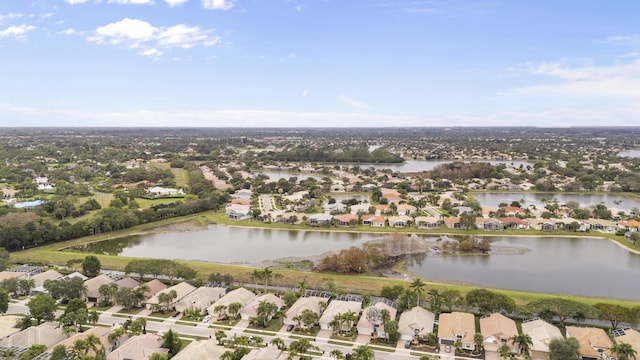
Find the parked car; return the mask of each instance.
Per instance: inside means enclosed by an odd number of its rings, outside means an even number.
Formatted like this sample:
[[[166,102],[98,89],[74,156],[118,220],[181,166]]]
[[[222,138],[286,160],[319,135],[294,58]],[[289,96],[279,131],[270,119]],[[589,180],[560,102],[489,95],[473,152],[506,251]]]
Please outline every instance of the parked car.
[[[445,352],[450,353],[451,351],[451,347],[450,345],[446,345],[445,348]]]
[[[175,311],[172,313],[172,317],[176,317],[180,315],[180,311]]]
[[[407,349],[410,349],[412,344],[411,340],[407,340],[405,343],[405,346],[403,346]]]
[[[294,328],[294,326],[295,325],[291,324],[287,326],[286,330],[287,332],[291,332]]]
[[[211,319],[211,315],[206,315],[202,320],[203,324],[205,322],[207,322]]]

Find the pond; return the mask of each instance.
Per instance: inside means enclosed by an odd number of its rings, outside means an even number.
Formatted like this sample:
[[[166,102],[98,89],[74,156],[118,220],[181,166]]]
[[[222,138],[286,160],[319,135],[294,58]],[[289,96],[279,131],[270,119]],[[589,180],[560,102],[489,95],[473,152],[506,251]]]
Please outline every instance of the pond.
[[[640,149],[635,149],[637,150],[632,150],[624,151],[619,153],[618,156],[622,157],[639,158],[640,156]]]
[[[517,160],[452,160],[408,160],[403,163],[385,164],[369,164],[365,163],[359,164],[340,164],[340,165],[352,167],[356,165],[363,169],[366,169],[372,167],[378,170],[390,169],[394,172],[411,173],[432,170],[437,166],[458,161],[469,163],[470,162],[482,162],[489,163],[493,165],[504,164],[513,167],[518,167],[522,166],[525,167],[532,164],[525,161]]]
[[[305,180],[309,178],[313,178],[317,180],[322,180],[322,177],[317,175],[312,175],[305,173],[296,172],[276,171],[259,171],[259,174],[263,174],[269,177],[269,181],[277,181],[281,179],[289,180],[289,178],[296,177],[298,181]]]
[[[514,201],[518,201],[525,200],[524,206],[533,205],[539,208],[544,207],[544,201],[551,202],[556,198],[559,204],[564,204],[570,201],[575,201],[579,203],[581,207],[592,207],[598,204],[603,204],[609,208],[619,209],[628,211],[635,207],[640,209],[640,202],[630,198],[620,195],[606,194],[575,194],[553,193],[521,193],[499,192],[484,192],[480,193],[473,193],[473,196],[479,201],[482,206],[496,207],[501,203],[505,203],[509,204]]]
[[[637,277],[640,266],[640,255],[633,254],[611,242],[601,238],[529,237],[500,236],[491,238],[494,254],[470,256],[447,256],[430,253],[421,261],[415,261],[407,270],[428,279],[454,283],[468,283],[486,287],[589,296],[640,299],[640,287],[630,285]],[[382,239],[384,234],[337,232],[277,230],[212,225],[206,230],[198,231],[141,235],[107,241],[90,245],[77,250],[96,253],[140,257],[206,261],[211,262],[245,264],[259,264],[264,261],[291,257],[316,259],[322,254],[361,245],[368,241]],[[426,241],[435,243],[441,236],[422,236]],[[516,249],[519,255],[509,255],[499,249]]]

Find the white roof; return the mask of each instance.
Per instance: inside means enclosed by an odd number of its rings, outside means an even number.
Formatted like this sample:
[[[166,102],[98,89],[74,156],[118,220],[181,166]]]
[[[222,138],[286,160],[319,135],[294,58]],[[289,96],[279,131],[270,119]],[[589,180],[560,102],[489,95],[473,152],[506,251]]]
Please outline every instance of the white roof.
[[[395,320],[397,313],[397,309],[383,302],[378,302],[375,304],[365,309],[362,314],[357,324],[357,328],[368,328],[373,329],[374,327],[372,323],[368,320],[366,315],[369,308],[373,307],[381,310],[385,310],[389,311],[390,319]]]
[[[228,306],[229,304],[237,302],[242,304],[242,307],[246,306],[250,302],[257,296],[254,293],[242,287],[231,291],[213,303],[208,309],[210,313],[214,313],[213,309],[216,307],[221,305]]]
[[[195,308],[206,309],[212,304],[219,299],[223,297],[226,293],[226,289],[219,287],[200,287],[185,296],[174,304],[174,305],[178,311],[184,311],[184,309],[192,307]]]
[[[320,312],[320,302],[327,302],[327,298],[311,296],[309,297],[302,297],[297,300],[286,312],[285,317],[289,319],[301,315],[304,310],[307,309],[319,314]]]
[[[534,345],[530,348],[535,351],[545,352],[549,352],[549,342],[555,338],[563,338],[562,334],[557,327],[548,323],[540,319],[530,321],[528,322],[522,323],[522,332],[529,335]]]
[[[275,304],[278,309],[282,307],[284,303],[282,299],[275,295],[271,293],[266,293],[255,298],[246,306],[240,311],[240,315],[257,316],[257,309],[259,305],[262,301],[266,301]]]
[[[147,304],[159,304],[158,296],[162,293],[168,293],[175,289],[177,296],[174,303],[179,301],[187,295],[196,289],[195,287],[185,282],[180,283],[160,291],[154,295],[154,296],[147,300]]]
[[[435,315],[431,312],[419,306],[413,308],[402,313],[398,325],[398,330],[400,334],[407,335],[416,335],[415,330],[419,330],[418,334],[426,334],[432,332],[433,330],[435,319]]]

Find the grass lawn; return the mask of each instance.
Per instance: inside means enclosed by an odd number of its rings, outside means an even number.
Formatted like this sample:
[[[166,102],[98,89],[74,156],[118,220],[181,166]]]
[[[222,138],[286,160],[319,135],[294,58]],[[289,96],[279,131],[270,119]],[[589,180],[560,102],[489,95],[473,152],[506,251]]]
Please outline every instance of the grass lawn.
[[[196,322],[186,321],[178,320],[180,321],[176,321],[176,325],[177,324],[188,326],[197,326],[197,324]]]
[[[142,311],[144,309],[142,308],[133,308],[129,309],[123,309],[118,312],[118,314],[135,315]]]
[[[171,317],[172,313],[170,312],[165,313],[157,312],[152,312],[149,316],[149,317],[153,317],[166,319],[170,317]]]
[[[221,325],[229,327],[232,327],[236,325],[240,320],[238,319],[227,319],[229,320],[224,320],[215,322],[211,325]]]
[[[279,331],[283,324],[283,319],[281,318],[275,318],[271,320],[266,328],[251,326],[251,324],[248,328],[248,329],[260,331],[264,331],[277,332]]]
[[[335,340],[337,340],[349,342],[353,342],[355,341],[357,337],[357,333],[351,333],[350,335],[334,334],[333,333],[330,337],[330,339]]]

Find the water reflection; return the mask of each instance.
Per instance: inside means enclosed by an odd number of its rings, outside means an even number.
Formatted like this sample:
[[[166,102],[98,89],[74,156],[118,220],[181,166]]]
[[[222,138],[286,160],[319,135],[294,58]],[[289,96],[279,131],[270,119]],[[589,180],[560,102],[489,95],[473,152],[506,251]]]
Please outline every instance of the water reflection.
[[[598,238],[530,237],[497,236],[491,238],[492,250],[491,255],[463,256],[440,255],[434,252],[407,258],[407,270],[430,280],[457,283],[471,283],[486,287],[591,296],[640,299],[640,286],[629,286],[629,281],[636,278],[640,267],[640,255],[632,254],[607,240]],[[258,264],[266,260],[273,260],[287,257],[308,258],[354,246],[361,246],[366,242],[385,238],[384,234],[256,229],[221,226],[217,225],[201,231],[142,235],[110,240],[80,247],[76,250],[103,254],[142,257],[206,261],[222,263]],[[441,245],[440,236],[429,236],[415,235],[434,245]],[[453,240],[443,235],[443,239]]]

